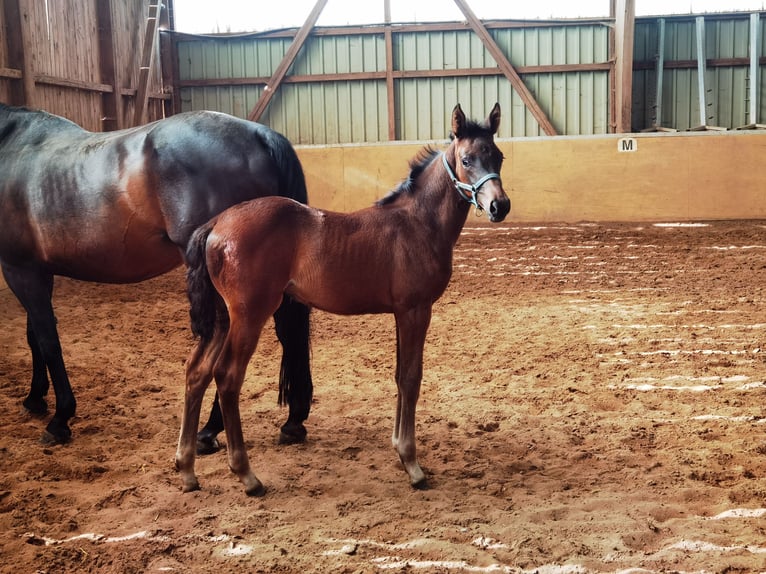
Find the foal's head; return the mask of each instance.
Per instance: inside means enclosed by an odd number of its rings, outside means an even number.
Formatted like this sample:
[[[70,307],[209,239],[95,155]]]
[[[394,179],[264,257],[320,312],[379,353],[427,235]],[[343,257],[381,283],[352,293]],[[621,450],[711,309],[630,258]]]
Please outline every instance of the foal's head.
[[[501,222],[510,211],[510,201],[503,188],[499,175],[503,160],[503,154],[493,141],[499,125],[501,115],[499,103],[496,103],[484,123],[478,123],[467,120],[459,104],[453,109],[452,120],[451,147],[454,151],[454,157],[445,158],[445,163],[459,193],[468,201],[487,213],[491,222]]]

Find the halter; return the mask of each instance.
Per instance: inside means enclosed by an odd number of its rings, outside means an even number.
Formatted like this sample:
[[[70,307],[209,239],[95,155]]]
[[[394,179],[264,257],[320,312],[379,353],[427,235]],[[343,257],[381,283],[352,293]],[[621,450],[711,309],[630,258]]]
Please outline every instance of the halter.
[[[478,215],[484,210],[478,203],[476,198],[483,184],[492,179],[500,179],[499,173],[489,173],[485,175],[473,184],[467,184],[459,181],[449,164],[446,157],[446,153],[442,153],[442,161],[460,197],[474,206]],[[466,192],[466,191],[470,192],[469,196]]]

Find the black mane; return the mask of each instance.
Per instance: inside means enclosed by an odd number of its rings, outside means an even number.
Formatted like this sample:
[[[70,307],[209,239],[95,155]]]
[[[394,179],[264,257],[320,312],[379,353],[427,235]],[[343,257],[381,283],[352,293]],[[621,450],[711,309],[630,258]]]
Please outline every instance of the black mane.
[[[407,179],[402,182],[393,190],[376,202],[376,206],[384,206],[393,203],[396,199],[402,195],[413,193],[415,182],[425,169],[441,152],[428,145],[420,151],[410,162],[410,173]]]

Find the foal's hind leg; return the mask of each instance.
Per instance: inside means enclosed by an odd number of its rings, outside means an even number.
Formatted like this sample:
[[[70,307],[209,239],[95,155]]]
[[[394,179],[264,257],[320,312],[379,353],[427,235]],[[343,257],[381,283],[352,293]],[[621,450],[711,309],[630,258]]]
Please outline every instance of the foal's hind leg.
[[[269,314],[261,317],[251,315],[242,320],[236,315],[231,315],[229,331],[215,369],[215,376],[227,440],[227,448],[229,467],[239,478],[244,485],[246,494],[250,496],[262,496],[266,490],[251,469],[243,437],[239,405],[240,393],[248,363],[256,348],[260,333]]]
[[[310,369],[310,309],[286,295],[274,315],[276,334],[283,348],[280,372],[279,393],[281,403],[287,403],[289,407],[288,419],[280,429],[279,444],[294,444],[304,442],[307,432],[303,423],[309,416],[313,393],[313,384]],[[217,436],[224,428],[218,392],[216,393],[213,405],[207,422],[197,435],[197,454],[208,454],[218,451],[220,446]]]
[[[397,356],[396,379],[398,391],[397,406],[392,442],[406,471],[410,478],[411,485],[416,488],[426,488],[426,477],[417,460],[415,437],[415,413],[420,390],[422,375],[423,347],[431,316],[431,306],[396,313],[397,341]]]
[[[212,339],[208,341],[200,340],[187,361],[185,397],[181,428],[175,460],[175,465],[182,477],[184,493],[200,489],[194,469],[197,446],[196,435],[196,430],[198,426],[202,400],[206,390],[213,377],[213,368],[221,350],[225,335],[220,329],[216,329]]]

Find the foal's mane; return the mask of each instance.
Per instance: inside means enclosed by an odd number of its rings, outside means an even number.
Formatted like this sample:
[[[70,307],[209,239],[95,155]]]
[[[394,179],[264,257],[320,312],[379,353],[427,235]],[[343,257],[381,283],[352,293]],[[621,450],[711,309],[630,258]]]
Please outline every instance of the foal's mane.
[[[410,162],[410,166],[411,170],[409,176],[393,190],[376,202],[376,206],[384,206],[394,203],[400,196],[412,194],[416,188],[416,181],[426,168],[441,152],[429,145],[422,149]],[[491,137],[494,135],[486,124],[468,120],[461,128],[460,137],[467,139],[474,139],[482,137]],[[454,133],[450,133],[450,141],[454,140],[456,137]]]
[[[394,202],[401,196],[413,193],[415,189],[415,183],[418,178],[426,168],[441,152],[430,146],[425,146],[410,162],[410,175],[394,189],[385,196],[376,202],[376,206],[383,206],[388,205]]]

